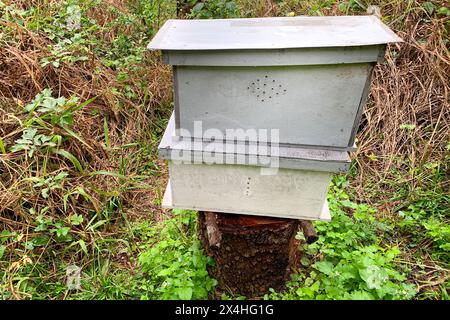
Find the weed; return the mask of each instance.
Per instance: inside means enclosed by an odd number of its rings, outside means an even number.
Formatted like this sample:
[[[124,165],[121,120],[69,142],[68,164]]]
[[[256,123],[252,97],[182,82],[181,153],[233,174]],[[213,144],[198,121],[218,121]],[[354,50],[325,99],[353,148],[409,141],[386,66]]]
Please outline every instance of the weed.
[[[209,0],[205,1],[193,1],[196,2],[188,16],[192,18],[208,19],[213,18],[235,18],[239,16],[239,9],[236,4],[234,0]]]
[[[214,289],[215,281],[208,276],[205,268],[214,262],[204,256],[195,234],[195,213],[174,211],[173,215],[159,209],[161,189],[166,177],[165,165],[157,159],[156,147],[166,125],[172,105],[170,68],[162,64],[160,55],[146,51],[147,43],[166,19],[175,17],[175,1],[107,1],[97,0],[43,1],[1,0],[0,8],[0,299],[169,299],[178,298],[205,299]],[[406,42],[388,48],[385,62],[376,67],[371,93],[358,136],[358,149],[349,175],[335,177],[329,198],[333,219],[331,223],[315,223],[320,236],[318,243],[302,246],[302,265],[284,292],[271,292],[266,298],[291,299],[447,299],[450,288],[449,272],[448,121],[448,8],[438,1],[288,0],[282,1],[211,0],[189,2],[193,8],[189,18],[218,18],[268,16],[365,14],[370,5],[378,6],[382,17]],[[66,287],[67,274],[72,266],[80,267],[80,289]]]
[[[204,256],[195,230],[196,218],[196,212],[186,211],[174,211],[176,217],[165,221],[164,226],[159,232],[158,241],[140,255],[139,262],[143,269],[143,271],[149,278],[151,285],[148,289],[148,293],[143,297],[157,299],[206,299],[209,292],[213,289],[216,284],[215,280],[210,278],[206,269],[207,265],[213,263],[210,259]],[[186,233],[182,232],[181,229],[187,229]]]
[[[272,292],[265,298],[288,299],[408,299],[416,294],[415,285],[411,283],[406,283],[406,275],[398,271],[394,260],[400,253],[399,247],[383,248],[380,244],[381,240],[377,234],[381,232],[390,232],[391,226],[376,219],[374,215],[376,210],[365,204],[357,204],[351,201],[342,187],[345,183],[344,176],[337,176],[334,180],[328,199],[332,217],[332,222],[316,222],[315,226],[320,238],[316,243],[303,246],[304,255],[301,261],[307,272],[299,272],[288,285],[287,291],[283,293]]]

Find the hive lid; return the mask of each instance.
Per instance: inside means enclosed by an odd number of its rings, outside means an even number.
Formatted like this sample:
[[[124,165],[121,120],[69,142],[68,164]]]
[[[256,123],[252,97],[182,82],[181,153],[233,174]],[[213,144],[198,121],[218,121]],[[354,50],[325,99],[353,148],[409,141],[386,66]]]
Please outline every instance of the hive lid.
[[[222,163],[233,165],[237,164],[252,165],[262,167],[275,167],[291,169],[333,172],[344,172],[348,171],[350,164],[350,159],[347,152],[343,151],[325,150],[295,147],[289,147],[279,146],[276,156],[262,149],[254,148],[245,143],[238,143],[222,141],[194,141],[182,139],[176,135],[175,126],[175,117],[173,113],[158,148],[160,158],[171,160],[178,160],[189,163],[193,162],[198,163],[205,163],[212,164],[221,162],[210,162],[217,160],[222,160]]]
[[[356,46],[376,45],[394,42],[401,42],[402,40],[375,16],[333,16],[317,17],[299,16],[293,17],[259,18],[199,20],[168,20],[159,31],[148,46],[149,49],[158,50],[216,50],[257,49],[271,49]]]

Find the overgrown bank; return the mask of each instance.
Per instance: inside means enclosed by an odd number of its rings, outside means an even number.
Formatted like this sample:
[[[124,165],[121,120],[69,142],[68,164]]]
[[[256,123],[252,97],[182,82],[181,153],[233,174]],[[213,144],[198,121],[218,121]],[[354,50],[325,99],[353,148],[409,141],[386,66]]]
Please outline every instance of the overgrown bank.
[[[213,262],[203,256],[195,236],[195,212],[162,212],[159,205],[166,178],[164,163],[157,160],[155,150],[171,109],[171,73],[158,56],[146,51],[145,46],[164,19],[175,16],[175,1],[4,1],[0,3],[0,290],[3,299],[44,298],[208,298],[227,298],[226,294],[213,292],[215,281],[205,273],[206,265]],[[448,49],[449,12],[442,1],[371,1],[371,5],[378,5],[385,20],[405,40],[404,44],[390,47],[385,62],[377,68],[368,106],[358,138],[359,147],[351,174],[336,177],[329,198],[333,210],[333,223],[316,225],[321,235],[318,243],[304,248],[305,254],[298,272],[286,292],[268,294],[267,298],[309,299],[314,298],[449,298],[449,200],[448,191],[449,129],[448,86],[450,73]],[[364,1],[214,1],[195,6],[191,15],[200,18],[305,14],[362,14],[368,7]],[[66,290],[66,272],[69,265],[81,267],[81,289]]]

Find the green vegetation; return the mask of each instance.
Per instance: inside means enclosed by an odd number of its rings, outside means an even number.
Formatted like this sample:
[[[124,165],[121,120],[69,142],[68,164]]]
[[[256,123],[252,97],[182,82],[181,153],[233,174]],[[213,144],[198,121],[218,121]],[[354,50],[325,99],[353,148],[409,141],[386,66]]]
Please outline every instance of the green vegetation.
[[[139,257],[139,261],[145,276],[149,283],[148,288],[149,293],[144,297],[152,299],[206,299],[209,292],[213,289],[216,284],[215,280],[209,277],[206,267],[214,263],[211,258],[206,258],[203,254],[197,235],[196,228],[196,212],[182,211],[174,210],[175,218],[164,221],[164,228],[154,228],[151,230],[155,239],[148,241],[149,248],[141,253]]]
[[[211,1],[194,1],[195,3],[191,11],[188,15],[191,18],[199,19],[222,18],[237,18],[240,16],[239,9],[234,1],[224,0],[213,0]]]
[[[205,271],[214,261],[204,255],[196,235],[196,213],[189,211],[163,211],[160,204],[167,177],[165,163],[157,159],[156,148],[171,111],[171,71],[162,63],[159,55],[146,50],[147,43],[166,19],[175,17],[175,1],[152,0],[104,1],[100,0],[40,1],[0,1],[0,299],[172,299],[241,298],[215,292],[216,281]],[[341,1],[333,0],[283,1],[211,0],[206,2],[192,1],[188,18],[209,18],[300,15],[362,14],[376,5],[387,23],[405,39],[405,44],[390,47],[384,63],[377,67],[370,97],[359,135],[359,151],[355,154],[351,173],[334,177],[328,198],[333,218],[331,223],[315,222],[320,239],[312,245],[300,245],[303,256],[285,291],[266,294],[264,299],[450,299],[450,196],[448,192],[449,132],[448,84],[450,80],[448,48],[449,8],[441,1]],[[73,290],[66,287],[67,271],[72,265],[81,268],[81,286]]]
[[[395,263],[400,253],[399,247],[386,244],[383,238],[391,237],[396,227],[392,222],[374,218],[376,210],[365,204],[357,204],[349,200],[349,197],[341,187],[347,183],[343,177],[337,177],[328,198],[330,209],[333,213],[333,219],[332,223],[316,222],[315,226],[320,235],[319,240],[313,244],[303,246],[305,254],[302,259],[303,266],[309,267],[307,273],[297,273],[290,285],[287,293],[279,294],[274,292],[266,297],[289,299],[407,299],[413,297],[416,293],[414,284],[405,282],[406,276],[401,264]]]

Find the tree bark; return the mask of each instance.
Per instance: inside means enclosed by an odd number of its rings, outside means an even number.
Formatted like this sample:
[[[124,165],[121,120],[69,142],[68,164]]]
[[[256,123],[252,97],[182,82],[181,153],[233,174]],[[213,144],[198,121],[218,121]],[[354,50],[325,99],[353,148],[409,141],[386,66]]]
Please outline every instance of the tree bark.
[[[199,237],[206,254],[213,257],[217,263],[208,271],[217,280],[220,289],[236,294],[242,294],[248,297],[261,296],[271,288],[278,290],[282,288],[289,277],[291,268],[298,259],[298,241],[294,238],[298,231],[299,220],[209,212],[199,212]]]
[[[311,222],[312,221],[304,220],[300,220],[300,222],[299,223],[305,238],[306,242],[309,244],[313,243],[318,240],[318,236]]]

